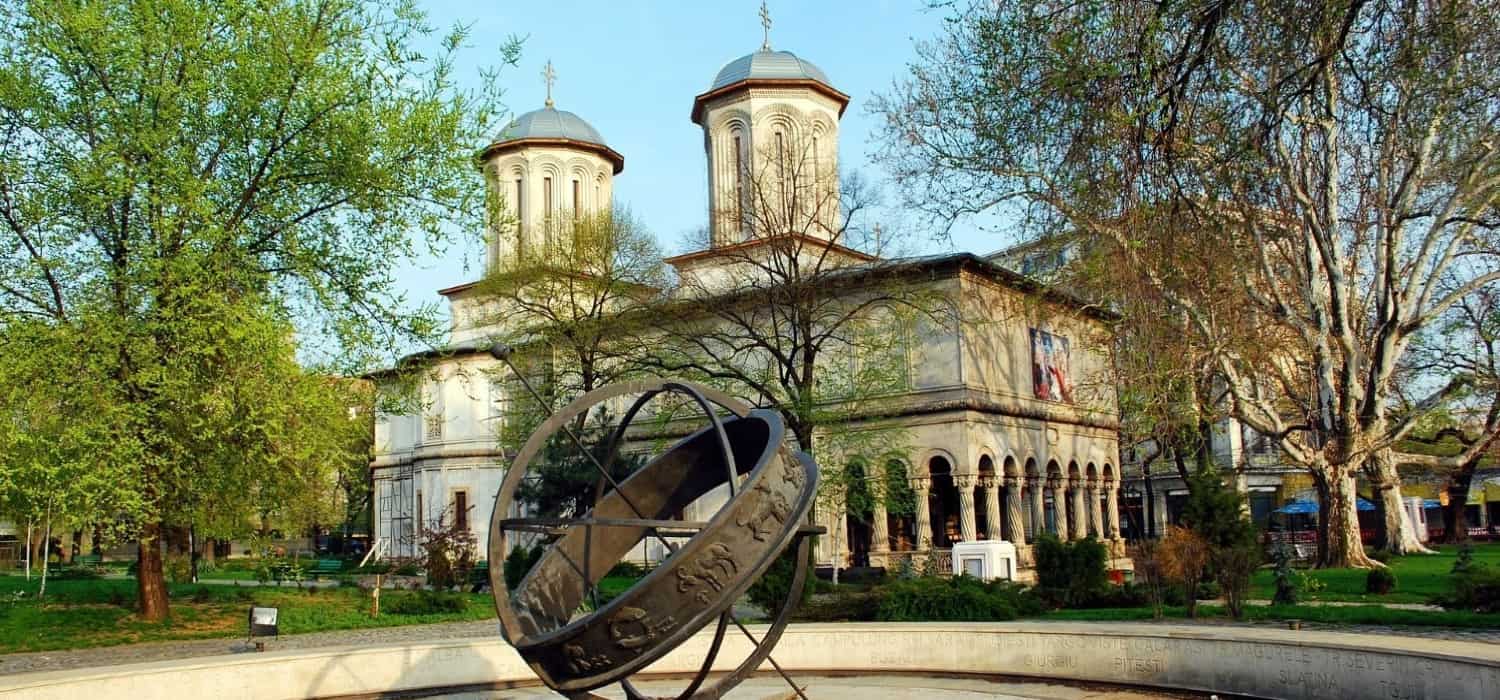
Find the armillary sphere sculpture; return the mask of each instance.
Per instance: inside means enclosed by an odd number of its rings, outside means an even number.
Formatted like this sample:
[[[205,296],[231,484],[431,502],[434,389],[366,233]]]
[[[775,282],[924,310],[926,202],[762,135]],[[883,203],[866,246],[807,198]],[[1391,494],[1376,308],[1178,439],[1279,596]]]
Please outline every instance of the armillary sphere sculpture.
[[[619,681],[630,700],[645,699],[629,679],[713,621],[717,625],[708,655],[678,699],[719,698],[767,661],[780,673],[781,668],[769,657],[801,595],[807,573],[808,536],[823,531],[806,523],[817,487],[818,469],[808,455],[786,448],[784,423],[775,412],[753,409],[731,396],[690,382],[654,379],[615,384],[591,391],[549,416],[521,448],[498,491],[490,527],[489,561],[503,561],[518,531],[554,537],[534,566],[514,590],[508,590],[501,567],[491,566],[489,575],[502,633],[547,686],[571,698],[597,698],[590,691]],[[509,517],[528,468],[550,438],[561,430],[598,470],[593,509],[578,517]],[[706,416],[707,424],[621,481],[610,476],[627,429],[644,405],[664,393],[691,399]],[[798,547],[791,591],[760,638],[733,617],[733,604],[792,543]],[[647,538],[663,542],[671,554],[632,587],[601,606],[597,604],[597,586],[608,571]],[[568,426],[601,402],[637,395],[597,458]],[[731,672],[705,685],[730,625],[749,638],[755,650]],[[699,498],[727,484],[728,500],[707,522],[668,519]],[[490,352],[509,365],[510,349],[498,345]],[[523,373],[515,372],[527,389],[536,395]],[[803,691],[788,678],[795,695]],[[721,419],[715,405],[730,415]]]

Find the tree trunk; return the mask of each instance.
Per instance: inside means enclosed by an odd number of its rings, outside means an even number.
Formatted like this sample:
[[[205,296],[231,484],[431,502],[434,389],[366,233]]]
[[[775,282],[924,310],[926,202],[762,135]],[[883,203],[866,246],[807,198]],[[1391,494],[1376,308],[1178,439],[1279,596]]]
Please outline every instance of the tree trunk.
[[[153,522],[143,525],[138,542],[138,569],[137,573],[138,597],[141,618],[146,621],[157,622],[165,620],[169,613],[167,593],[164,577],[162,549],[162,524]]]
[[[1357,511],[1357,496],[1354,477],[1342,468],[1336,466],[1327,469],[1329,496],[1322,510],[1327,512],[1326,524],[1327,534],[1324,550],[1319,564],[1320,568],[1375,568],[1384,566],[1366,556],[1361,542]]]
[[[1444,542],[1453,544],[1469,541],[1466,506],[1468,493],[1472,480],[1473,472],[1471,468],[1454,475],[1448,486],[1448,502],[1444,509]]]
[[[25,552],[25,568],[26,580],[30,582],[33,557],[33,528],[32,523],[28,520],[26,529]]]
[[[78,556],[83,553],[82,549],[83,529],[77,529],[72,532],[71,537],[71,546],[69,554],[69,564],[76,564]]]
[[[42,567],[41,580],[38,595],[38,601],[44,600],[45,596],[49,565],[50,555],[44,551],[44,555],[42,561]],[[46,521],[44,536],[44,547],[50,548],[50,537],[51,531],[50,512]]]
[[[1401,494],[1401,482],[1396,463],[1390,450],[1379,450],[1367,463],[1367,468],[1374,473],[1369,474],[1371,482],[1375,485],[1376,495],[1380,500],[1384,536],[1381,549],[1395,555],[1417,554],[1434,554],[1432,550],[1422,544],[1411,520],[1403,506]]]

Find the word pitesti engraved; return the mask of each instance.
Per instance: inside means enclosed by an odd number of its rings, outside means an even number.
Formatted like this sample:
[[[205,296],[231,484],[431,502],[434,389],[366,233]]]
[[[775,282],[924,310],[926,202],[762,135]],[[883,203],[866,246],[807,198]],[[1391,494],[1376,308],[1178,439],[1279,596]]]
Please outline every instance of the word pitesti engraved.
[[[669,631],[677,625],[676,619],[670,615],[654,618],[641,608],[627,606],[611,618],[609,629],[611,639],[615,641],[617,647],[627,650],[637,651],[656,638]]]
[[[576,674],[582,674],[607,668],[614,663],[604,654],[595,654],[590,656],[581,645],[569,643],[563,646],[564,655],[568,658],[567,666],[569,670]]]
[[[749,528],[755,540],[764,541],[777,530],[778,525],[785,523],[790,514],[790,505],[784,494],[772,490],[766,481],[762,481],[755,487],[755,491],[765,492],[766,496],[752,514],[740,517],[737,521],[737,525]]]

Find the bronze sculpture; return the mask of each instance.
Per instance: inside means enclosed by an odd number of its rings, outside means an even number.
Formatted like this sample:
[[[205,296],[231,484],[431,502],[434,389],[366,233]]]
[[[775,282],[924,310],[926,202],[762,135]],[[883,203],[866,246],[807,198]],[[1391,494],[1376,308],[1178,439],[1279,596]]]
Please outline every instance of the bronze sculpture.
[[[817,466],[806,454],[785,447],[785,428],[778,413],[754,409],[721,392],[689,382],[651,379],[609,385],[583,395],[547,418],[519,451],[498,492],[490,528],[489,561],[503,561],[514,532],[538,533],[555,539],[513,592],[508,589],[500,566],[489,570],[501,631],[547,686],[571,698],[592,698],[591,690],[620,681],[629,698],[645,698],[628,680],[711,622],[717,623],[709,654],[679,699],[719,697],[766,662],[802,592],[807,572],[808,536],[821,531],[807,524],[817,485]],[[598,471],[595,506],[581,518],[512,517],[518,490],[533,460],[556,432],[565,434]],[[619,482],[610,473],[629,427],[644,406],[665,393],[691,400],[705,414],[708,423]],[[759,639],[733,616],[733,603],[794,543],[798,549],[790,594],[775,613],[769,629]],[[670,555],[627,590],[597,608],[586,605],[605,574],[643,540],[653,538],[665,544]],[[602,401],[638,395],[606,442],[600,459],[568,426]],[[751,639],[756,649],[730,673],[704,686],[730,625]],[[701,523],[669,518],[711,490],[728,485],[729,499],[713,517]],[[490,352],[509,366],[510,349],[498,345]],[[516,373],[528,390],[536,394],[522,374]],[[797,696],[803,692],[787,678]]]

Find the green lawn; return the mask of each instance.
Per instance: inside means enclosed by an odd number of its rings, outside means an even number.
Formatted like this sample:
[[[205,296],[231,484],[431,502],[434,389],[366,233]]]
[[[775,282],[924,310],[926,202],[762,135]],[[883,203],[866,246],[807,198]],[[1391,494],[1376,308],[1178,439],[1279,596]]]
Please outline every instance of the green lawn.
[[[1500,614],[1483,614],[1449,611],[1436,612],[1393,609],[1376,605],[1360,606],[1299,606],[1247,606],[1245,612],[1246,620],[1296,620],[1355,625],[1431,626],[1442,627],[1500,629]],[[1076,609],[1051,611],[1043,619],[1066,621],[1148,621],[1154,619],[1150,607],[1132,608]],[[1227,610],[1220,606],[1200,605],[1198,609],[1199,619],[1228,619]],[[1182,619],[1187,616],[1183,607],[1169,607],[1164,609],[1164,619]]]
[[[1438,554],[1397,557],[1388,564],[1397,577],[1397,586],[1393,592],[1383,596],[1365,594],[1366,570],[1352,569],[1333,569],[1307,570],[1308,574],[1325,584],[1325,590],[1302,595],[1304,600],[1380,603],[1427,603],[1435,595],[1448,592],[1450,587],[1450,571],[1456,558],[1457,545],[1444,545]],[[1268,569],[1261,569],[1252,580],[1252,599],[1271,599],[1274,594],[1274,573]],[[1474,560],[1493,568],[1500,568],[1500,543],[1475,544]]]
[[[46,603],[33,602],[39,581],[0,575],[0,615],[0,653],[106,646],[147,641],[243,637],[246,633],[246,617],[250,604],[278,607],[280,628],[282,634],[494,618],[490,594],[458,594],[465,599],[464,611],[447,613],[401,614],[386,612],[375,618],[369,616],[370,593],[356,588],[292,589],[183,584],[170,585],[172,619],[165,624],[142,622],[134,613],[135,581],[131,579],[49,581]],[[414,595],[404,591],[382,591],[382,609],[388,611],[400,599]],[[10,602],[16,590],[26,593],[21,603]]]

